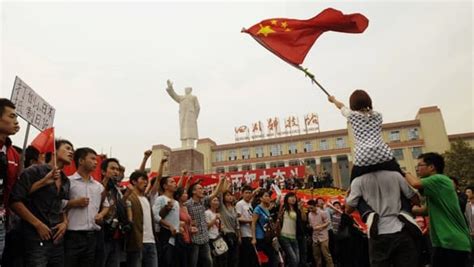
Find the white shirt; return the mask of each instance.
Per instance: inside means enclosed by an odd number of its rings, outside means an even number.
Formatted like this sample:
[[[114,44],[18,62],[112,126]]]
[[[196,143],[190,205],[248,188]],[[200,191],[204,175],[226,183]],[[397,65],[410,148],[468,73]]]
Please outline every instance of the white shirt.
[[[219,226],[218,228],[219,222],[216,223],[218,224],[214,224],[209,228],[208,233],[209,231],[209,239],[216,239],[219,235]],[[205,211],[206,221],[206,223],[210,223],[212,221],[216,218],[216,213],[215,213],[211,210],[209,209]]]
[[[178,201],[169,198],[165,195],[161,195],[155,199],[153,205],[153,215],[155,220],[158,224],[161,220],[165,220],[167,222],[175,228],[178,233],[179,231],[180,222],[179,219],[179,205]],[[159,214],[162,208],[167,205],[168,201],[173,201],[173,207],[171,211],[165,216],[167,217],[162,218]],[[175,238],[172,236],[169,240],[170,245],[174,245],[175,243]]]
[[[152,219],[150,206],[149,202],[147,198],[143,196],[138,196],[139,198],[143,213],[143,243],[155,243],[154,235],[153,234]]]
[[[242,199],[236,205],[236,210],[239,218],[240,217],[246,220],[252,220],[253,210],[251,206],[251,203],[249,203]],[[244,237],[252,237],[251,224],[249,223],[245,223],[247,224],[241,224],[240,226],[241,236]]]
[[[99,213],[102,199],[101,194],[105,190],[102,184],[98,182],[91,176],[88,181],[84,180],[77,172],[70,176],[69,175],[70,184],[69,199],[72,200],[83,197],[89,198],[89,203],[87,207],[79,207],[70,209],[68,213],[68,222],[67,230],[80,231],[90,231],[94,230],[97,231],[101,229],[101,227],[95,223],[95,216]],[[103,207],[108,207],[110,206],[106,197],[102,203]]]

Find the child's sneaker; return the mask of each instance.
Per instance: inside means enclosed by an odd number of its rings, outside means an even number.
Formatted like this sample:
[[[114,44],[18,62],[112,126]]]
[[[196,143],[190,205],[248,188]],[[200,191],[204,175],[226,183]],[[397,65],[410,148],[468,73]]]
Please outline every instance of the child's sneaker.
[[[398,216],[399,219],[405,224],[404,226],[408,231],[412,237],[417,238],[421,238],[422,234],[422,231],[414,218],[408,213],[404,211],[401,211]]]
[[[367,224],[367,232],[368,238],[375,238],[378,234],[378,227],[379,215],[375,212],[371,212],[371,213],[367,215],[366,226]]]

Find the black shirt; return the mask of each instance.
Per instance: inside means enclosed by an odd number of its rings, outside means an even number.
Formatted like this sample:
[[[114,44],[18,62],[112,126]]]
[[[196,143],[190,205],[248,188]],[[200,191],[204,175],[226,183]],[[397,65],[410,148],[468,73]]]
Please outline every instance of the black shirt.
[[[30,194],[29,192],[33,184],[47,175],[52,169],[48,164],[32,166],[26,169],[20,174],[20,178],[15,185],[10,197],[10,203],[19,202],[23,202],[30,212],[46,225],[51,228],[55,226],[63,221],[63,215],[62,200],[67,200],[69,195],[70,184],[69,180],[65,174],[61,171],[61,178],[62,182],[59,191],[58,190],[55,183],[44,186]],[[31,230],[31,226],[27,223],[23,225],[29,225]]]

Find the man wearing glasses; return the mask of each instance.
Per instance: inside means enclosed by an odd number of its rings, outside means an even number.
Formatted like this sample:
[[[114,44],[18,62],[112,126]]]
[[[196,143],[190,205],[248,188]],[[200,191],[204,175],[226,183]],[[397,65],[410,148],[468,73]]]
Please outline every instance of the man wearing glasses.
[[[8,137],[17,133],[20,129],[15,110],[15,105],[9,100],[5,98],[0,98],[0,236],[4,238],[0,238],[0,256],[3,251],[5,232],[9,229],[8,224],[8,216],[10,212],[6,207],[5,203],[8,203],[8,198],[13,186],[17,179],[20,171],[20,156],[17,151],[13,148],[11,139]],[[2,258],[2,266],[6,265]]]
[[[458,203],[458,200],[453,181],[447,176],[443,175],[444,167],[444,160],[442,156],[436,153],[425,153],[418,156],[417,175],[423,179],[420,179],[407,172],[406,179],[411,186],[418,189],[423,189],[423,194],[426,198],[428,213],[430,221],[430,235],[433,247],[433,267],[444,266],[467,266],[468,257],[471,250],[471,241],[469,235],[469,230]]]

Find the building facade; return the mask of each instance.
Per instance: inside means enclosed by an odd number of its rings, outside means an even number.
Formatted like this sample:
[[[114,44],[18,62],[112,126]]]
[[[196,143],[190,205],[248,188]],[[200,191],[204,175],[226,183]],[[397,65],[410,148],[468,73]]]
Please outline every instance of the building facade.
[[[342,188],[348,188],[350,184],[350,171],[352,167],[354,144],[353,136],[350,128],[293,136],[218,145],[210,138],[199,139],[196,149],[204,155],[204,170],[195,170],[202,173],[231,172],[292,166],[305,164],[317,173],[325,171],[331,174],[334,180],[334,186]],[[420,108],[414,120],[403,121],[383,124],[383,138],[390,146],[396,159],[404,170],[415,173],[416,159],[422,152],[434,152],[443,153],[450,149],[450,142],[460,139],[465,140],[474,148],[474,133],[448,135],[440,109],[435,106]],[[156,171],[164,150],[171,150],[163,145],[157,145],[153,147],[152,170]]]

